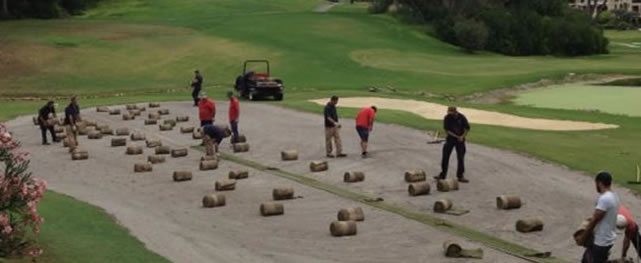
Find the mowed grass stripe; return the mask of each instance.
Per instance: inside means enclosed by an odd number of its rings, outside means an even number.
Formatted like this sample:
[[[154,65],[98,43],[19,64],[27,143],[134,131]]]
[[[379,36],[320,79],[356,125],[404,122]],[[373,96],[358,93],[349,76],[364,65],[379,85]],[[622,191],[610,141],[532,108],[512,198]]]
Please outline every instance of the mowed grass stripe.
[[[375,197],[359,193],[335,186],[301,175],[281,170],[277,168],[266,166],[260,163],[229,154],[221,153],[221,158],[230,161],[281,177],[288,179],[301,184],[325,191],[338,196],[355,201],[383,210],[400,215],[404,217],[430,226],[435,228],[482,244],[486,246],[506,254],[532,262],[543,263],[553,263],[570,262],[556,257],[542,258],[531,257],[525,256],[542,252],[527,247],[504,240],[465,226],[453,223],[443,219],[426,214],[420,213],[413,209],[388,203],[383,201],[376,201]],[[201,146],[193,148],[203,151]]]

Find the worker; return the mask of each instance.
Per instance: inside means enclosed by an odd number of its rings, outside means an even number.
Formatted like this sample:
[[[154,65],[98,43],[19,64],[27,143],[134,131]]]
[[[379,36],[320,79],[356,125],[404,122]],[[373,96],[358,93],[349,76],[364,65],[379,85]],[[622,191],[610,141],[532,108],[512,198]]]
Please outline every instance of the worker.
[[[192,92],[192,97],[194,101],[194,106],[198,106],[199,99],[199,95],[202,89],[203,79],[202,75],[200,74],[199,70],[195,70],[194,72],[195,74],[194,78],[191,82]]]
[[[201,92],[199,96],[200,99],[198,103],[199,113],[199,118],[201,123],[201,127],[202,127],[209,124],[210,125],[214,123],[216,112],[215,102],[207,96],[207,94],[203,92]]]
[[[65,116],[64,123],[66,130],[67,137],[69,148],[69,152],[73,152],[77,148],[78,144],[77,137],[77,122],[81,120],[80,117],[80,111],[78,103],[76,96],[73,96],[69,105],[65,109]]]
[[[228,137],[232,134],[228,127],[220,127],[210,124],[208,124],[202,127],[203,131],[204,138],[204,144],[206,148],[206,155],[211,156],[218,153],[218,147],[224,138]]]
[[[324,123],[325,131],[326,153],[327,158],[333,158],[335,157],[332,153],[333,151],[332,138],[336,147],[336,157],[337,157],[340,158],[348,156],[342,152],[342,145],[340,135],[339,133],[341,126],[339,122],[336,106],[338,102],[339,98],[336,96],[332,96],[330,100],[326,105],[324,109]]]
[[[240,107],[238,98],[233,95],[235,94],[231,91],[227,92],[227,96],[229,100],[229,106],[228,117],[232,133],[233,134],[231,140],[232,143],[237,143],[239,134],[238,130],[238,126],[240,110]]]
[[[625,260],[627,256],[627,252],[629,249],[630,243],[632,243],[636,251],[637,256],[641,258],[641,235],[639,234],[638,225],[635,221],[630,211],[624,206],[621,204],[618,211],[616,227],[620,230],[624,230],[624,238],[623,242],[621,258]]]
[[[51,135],[53,142],[58,142],[54,129],[56,114],[55,112],[54,101],[48,101],[46,105],[45,105],[39,110],[38,119],[42,137],[42,145],[49,145],[46,134],[47,130],[51,133]]]
[[[586,249],[583,255],[581,263],[603,263],[607,262],[610,250],[614,244],[617,235],[616,230],[617,215],[619,208],[619,198],[611,189],[612,176],[607,172],[601,172],[596,175],[595,179],[596,191],[600,194],[597,200],[596,207],[590,220],[582,235],[578,236],[577,243],[586,245]],[[592,233],[594,236],[592,243],[586,244]]]
[[[457,167],[457,177],[459,182],[466,183],[470,181],[464,177],[465,170],[464,159],[466,151],[465,141],[470,129],[469,123],[466,117],[458,111],[456,107],[449,106],[443,122],[444,129],[447,135],[442,151],[441,171],[439,175],[434,177],[436,180],[446,179],[449,166],[449,162],[451,154],[454,149],[456,150],[458,166]]]
[[[356,118],[356,129],[359,136],[361,140],[361,146],[362,152],[361,157],[366,158],[369,156],[367,151],[369,135],[373,130],[373,126],[377,110],[376,106],[364,107],[357,115]]]

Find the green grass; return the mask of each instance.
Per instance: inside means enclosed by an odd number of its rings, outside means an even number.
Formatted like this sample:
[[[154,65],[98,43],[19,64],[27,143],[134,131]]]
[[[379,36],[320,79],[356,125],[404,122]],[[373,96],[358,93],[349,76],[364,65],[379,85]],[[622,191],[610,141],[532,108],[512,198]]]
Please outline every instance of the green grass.
[[[530,105],[536,107],[564,109],[571,109],[591,111],[599,111],[614,114],[620,114],[632,116],[641,117],[641,87],[628,87],[599,85],[579,84],[567,84],[563,85],[556,85],[540,89],[526,91],[520,94],[514,99],[514,103],[521,105]]]
[[[37,262],[44,263],[63,262],[67,263],[104,262],[129,262],[133,263],[144,262],[152,262],[157,263],[170,262],[160,256],[147,250],[143,244],[129,234],[128,230],[115,223],[113,218],[101,209],[74,199],[68,196],[48,191],[38,209],[45,220],[37,240],[44,250],[43,256],[37,258]],[[31,258],[4,260],[8,263],[23,263],[32,262]]]
[[[204,72],[206,90],[218,99],[230,88],[245,59],[267,58],[272,62],[272,74],[286,80],[286,101],[272,104],[318,113],[322,107],[306,101],[336,94],[340,96],[372,96],[365,89],[370,86],[396,88],[398,93],[382,92],[374,95],[398,98],[422,99],[447,104],[446,96],[459,96],[502,88],[546,78],[559,78],[571,73],[608,73],[641,74],[641,31],[608,31],[611,54],[573,58],[541,57],[510,57],[489,53],[471,55],[425,34],[424,29],[405,25],[386,15],[369,15],[362,4],[339,6],[324,14],[311,12],[321,0],[182,0],[105,0],[100,6],[79,17],[62,20],[28,20],[0,22],[0,97],[41,97],[83,95],[81,106],[120,104],[143,101],[189,100],[188,91],[184,89],[195,68]],[[619,129],[580,132],[556,132],[534,131],[474,124],[470,142],[516,151],[590,173],[605,169],[614,173],[616,182],[639,192],[641,187],[623,184],[634,178],[635,166],[641,155],[641,118],[561,109],[545,109],[509,104],[484,105],[456,101],[458,105],[534,117],[613,123],[620,125]],[[40,208],[50,214],[44,226],[41,242],[49,250],[44,262],[72,262],[85,257],[85,241],[105,242],[93,245],[107,254],[118,254],[120,250],[133,254],[116,262],[160,262],[144,256],[150,254],[140,244],[125,248],[135,241],[105,214],[95,213],[96,209],[78,201],[50,194]],[[441,122],[427,120],[405,112],[381,111],[377,120],[425,130],[441,129]],[[6,120],[24,114],[34,114],[44,101],[1,101],[0,120]],[[73,226],[92,223],[87,218],[106,223],[101,227],[123,235],[97,239],[90,228]],[[72,217],[54,213],[70,207],[78,214]],[[340,109],[345,118],[353,117],[356,109]],[[437,94],[432,99],[420,93]],[[100,260],[99,253],[90,260]]]

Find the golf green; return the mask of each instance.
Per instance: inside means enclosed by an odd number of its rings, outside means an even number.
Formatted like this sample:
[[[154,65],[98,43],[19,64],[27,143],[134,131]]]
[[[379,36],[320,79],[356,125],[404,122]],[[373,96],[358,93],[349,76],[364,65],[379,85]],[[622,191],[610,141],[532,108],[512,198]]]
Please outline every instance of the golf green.
[[[641,87],[599,86],[601,85],[577,84],[567,84],[565,85],[557,85],[539,89],[529,90],[518,95],[514,102],[519,105],[524,105],[542,108],[564,109],[594,111],[632,116],[641,116]]]

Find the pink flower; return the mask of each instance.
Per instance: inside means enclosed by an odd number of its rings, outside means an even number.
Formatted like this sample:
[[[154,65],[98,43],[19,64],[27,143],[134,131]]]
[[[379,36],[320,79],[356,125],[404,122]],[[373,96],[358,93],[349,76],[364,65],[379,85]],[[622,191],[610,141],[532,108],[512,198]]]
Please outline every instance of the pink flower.
[[[8,214],[4,213],[0,213],[0,226],[1,226],[9,225],[10,221],[9,223],[9,218]]]
[[[10,225],[6,225],[6,227],[5,225],[2,231],[2,233],[8,235],[9,233],[10,235],[13,230],[11,226]]]

